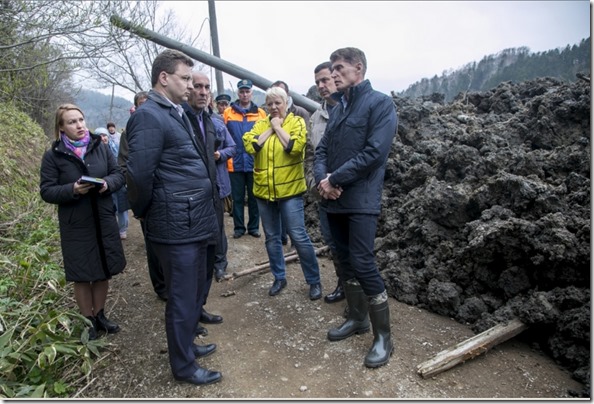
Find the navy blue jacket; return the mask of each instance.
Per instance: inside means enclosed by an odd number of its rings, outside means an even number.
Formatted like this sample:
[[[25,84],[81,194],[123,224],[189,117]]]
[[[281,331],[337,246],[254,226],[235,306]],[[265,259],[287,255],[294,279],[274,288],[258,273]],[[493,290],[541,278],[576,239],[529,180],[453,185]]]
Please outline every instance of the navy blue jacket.
[[[147,101],[128,120],[126,131],[129,148],[126,177],[130,204],[135,216],[145,220],[146,237],[152,241],[168,244],[178,244],[215,239],[218,234],[218,225],[215,210],[215,202],[218,198],[214,182],[209,172],[207,155],[203,144],[199,145],[189,122],[185,123],[171,103],[157,92],[151,90]]]
[[[326,177],[327,173],[331,173],[329,180],[332,185],[342,187],[343,191],[338,200],[323,200],[329,213],[345,213],[380,214],[381,199],[386,163],[397,128],[397,118],[395,105],[390,97],[373,89],[369,81],[365,80],[354,87],[350,88],[349,102],[345,110],[340,101],[332,111],[324,134],[315,151],[314,172],[316,185]],[[342,94],[338,93],[333,96],[339,100]]]

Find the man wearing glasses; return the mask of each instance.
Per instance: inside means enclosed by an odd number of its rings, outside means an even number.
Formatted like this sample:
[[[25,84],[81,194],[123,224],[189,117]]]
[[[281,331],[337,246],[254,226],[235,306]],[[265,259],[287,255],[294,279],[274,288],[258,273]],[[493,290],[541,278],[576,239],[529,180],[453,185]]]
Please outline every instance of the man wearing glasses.
[[[130,118],[126,127],[129,149],[127,172],[128,195],[134,215],[145,223],[146,237],[163,270],[168,296],[165,312],[165,321],[169,361],[175,380],[200,385],[218,382],[222,377],[220,372],[208,370],[198,365],[195,360],[215,352],[216,344],[202,345],[194,344],[195,331],[201,312],[200,300],[207,278],[207,247],[210,240],[216,239],[219,230],[215,206],[218,196],[213,175],[208,174],[215,170],[211,151],[206,150],[201,134],[195,134],[189,119],[180,104],[187,100],[193,88],[192,71],[193,61],[183,53],[173,50],[165,50],[157,56],[152,65],[151,78],[152,86],[147,101]],[[209,117],[205,117],[204,128],[212,128],[212,123]]]

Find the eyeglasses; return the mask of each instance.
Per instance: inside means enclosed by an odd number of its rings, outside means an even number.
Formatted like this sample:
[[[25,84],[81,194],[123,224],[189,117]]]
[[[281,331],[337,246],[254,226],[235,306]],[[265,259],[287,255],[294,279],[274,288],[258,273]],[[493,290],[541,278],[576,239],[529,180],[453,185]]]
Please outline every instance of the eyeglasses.
[[[182,79],[183,81],[188,82],[192,82],[192,76],[186,75],[187,76],[182,76],[176,73],[172,73],[171,75],[174,75]]]

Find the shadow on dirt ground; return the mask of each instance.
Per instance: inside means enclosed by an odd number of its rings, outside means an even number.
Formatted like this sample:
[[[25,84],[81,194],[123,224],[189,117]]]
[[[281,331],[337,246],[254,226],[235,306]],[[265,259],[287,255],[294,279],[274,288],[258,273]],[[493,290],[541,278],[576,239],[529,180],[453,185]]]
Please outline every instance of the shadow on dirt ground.
[[[124,242],[128,265],[124,273],[113,278],[107,308],[109,317],[121,324],[122,332],[110,336],[106,355],[93,370],[91,383],[76,398],[235,399],[314,399],[338,398],[361,399],[446,399],[485,398],[508,399],[543,398],[569,398],[571,391],[580,391],[582,386],[549,358],[516,339],[505,342],[481,356],[426,380],[417,374],[416,367],[441,351],[472,336],[470,328],[451,319],[390,299],[392,331],[396,350],[387,366],[368,370],[362,363],[372,340],[372,334],[357,335],[341,342],[329,342],[326,337],[327,329],[341,323],[345,303],[327,304],[322,300],[311,302],[299,263],[289,263],[287,270],[288,286],[275,298],[266,294],[273,280],[267,271],[213,284],[206,307],[208,311],[224,316],[223,324],[207,325],[209,333],[197,343],[216,343],[218,347],[214,354],[199,361],[201,366],[223,372],[222,382],[201,387],[174,381],[169,367],[164,324],[165,304],[153,293],[147,271],[143,240],[138,221],[131,219],[128,237]],[[263,240],[245,236],[239,239],[229,238],[229,274],[267,261]],[[332,263],[322,255],[319,259],[325,295],[333,289],[336,282]],[[225,215],[227,234],[232,234],[232,219]]]

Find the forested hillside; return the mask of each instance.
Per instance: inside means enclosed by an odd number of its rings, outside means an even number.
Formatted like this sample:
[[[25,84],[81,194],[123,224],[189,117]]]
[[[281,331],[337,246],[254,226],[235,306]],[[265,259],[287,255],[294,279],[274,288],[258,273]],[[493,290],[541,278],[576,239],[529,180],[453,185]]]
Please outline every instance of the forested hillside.
[[[480,62],[471,62],[459,69],[444,71],[440,77],[436,75],[430,79],[425,78],[409,86],[407,90],[397,94],[398,96],[414,98],[435,93],[445,94],[445,101],[452,101],[460,92],[469,91],[485,91],[495,87],[502,82],[509,81],[516,83],[540,77],[551,77],[570,82],[575,81],[578,73],[590,75],[591,43],[589,37],[584,39],[577,45],[568,45],[563,49],[559,48],[543,52],[532,53],[527,47],[506,49],[494,55],[485,56]]]
[[[106,95],[96,91],[82,89],[75,97],[74,101],[85,113],[86,123],[88,128],[93,131],[98,127],[105,127],[108,121],[114,122],[118,131],[120,131],[125,127],[130,114],[128,109],[133,105],[131,101],[121,97],[114,97],[112,107],[111,102],[111,95]]]

